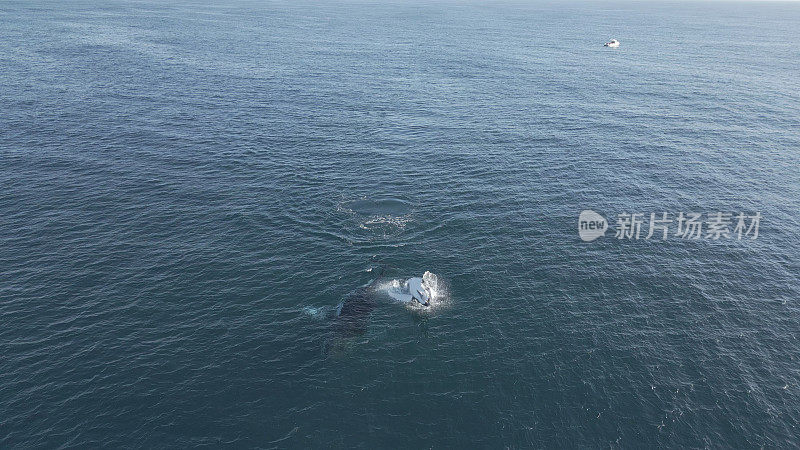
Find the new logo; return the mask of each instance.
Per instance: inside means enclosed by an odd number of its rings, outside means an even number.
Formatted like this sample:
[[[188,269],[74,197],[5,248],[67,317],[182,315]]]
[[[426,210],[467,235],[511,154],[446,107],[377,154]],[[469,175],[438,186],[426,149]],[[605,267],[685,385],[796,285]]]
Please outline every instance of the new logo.
[[[578,231],[581,239],[586,242],[590,242],[604,235],[608,227],[608,222],[603,216],[591,210],[583,210],[579,216],[579,227]]]

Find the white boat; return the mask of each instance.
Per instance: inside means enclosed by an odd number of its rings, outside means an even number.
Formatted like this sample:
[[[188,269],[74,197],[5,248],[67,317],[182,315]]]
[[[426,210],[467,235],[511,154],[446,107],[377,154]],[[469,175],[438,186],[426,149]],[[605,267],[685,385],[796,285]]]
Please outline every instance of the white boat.
[[[606,43],[605,42],[604,46],[614,48],[619,47],[620,43],[615,39],[613,39]]]

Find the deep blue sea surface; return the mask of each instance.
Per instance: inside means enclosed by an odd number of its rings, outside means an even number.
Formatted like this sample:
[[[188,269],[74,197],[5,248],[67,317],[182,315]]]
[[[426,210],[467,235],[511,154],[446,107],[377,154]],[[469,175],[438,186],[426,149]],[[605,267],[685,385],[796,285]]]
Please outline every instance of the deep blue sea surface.
[[[0,7],[0,447],[362,447],[462,448],[483,447],[796,447],[800,440],[800,3],[744,3],[391,1],[387,2],[71,1],[2,1]],[[762,213],[758,239],[615,240],[613,231],[593,242],[580,241],[576,219],[587,208],[612,220],[620,213]],[[335,306],[367,285],[375,305],[362,332],[344,336],[331,332]],[[385,295],[388,286],[427,272],[436,279],[437,299],[429,309],[407,307]],[[602,47],[612,37],[623,42],[617,50]]]

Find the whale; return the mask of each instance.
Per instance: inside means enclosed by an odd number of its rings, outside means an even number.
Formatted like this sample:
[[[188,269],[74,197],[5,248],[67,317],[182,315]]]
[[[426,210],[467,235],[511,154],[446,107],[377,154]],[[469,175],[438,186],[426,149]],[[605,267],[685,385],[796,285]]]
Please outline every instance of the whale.
[[[376,287],[385,272],[385,267],[381,267],[379,275],[371,282],[366,286],[360,287],[348,294],[337,306],[333,313],[333,330],[336,336],[343,337],[351,337],[363,334],[366,332],[371,314],[377,305]]]
[[[373,291],[377,280],[366,287],[361,287],[349,294],[338,305],[334,313],[334,318],[333,327],[337,335],[352,336],[363,334],[366,332],[371,314],[377,305],[377,301]]]
[[[434,291],[426,282],[424,277],[413,277],[403,281],[391,280],[388,284],[383,277],[386,267],[382,267],[379,275],[366,286],[362,286],[347,294],[333,310],[328,312],[330,334],[325,347],[326,354],[332,350],[336,351],[348,346],[353,340],[367,332],[372,314],[379,304],[387,295],[403,303],[415,305],[424,308],[429,307],[434,296]],[[313,307],[308,313],[313,316],[319,316],[319,310]]]
[[[399,289],[395,289],[388,292],[390,296],[399,301],[406,303],[415,303],[425,307],[430,306],[430,302],[433,296],[431,288],[426,284],[423,278],[419,277],[413,277],[405,281]]]
[[[380,275],[366,286],[360,287],[348,294],[336,307],[332,314],[334,331],[339,335],[354,336],[366,332],[372,312],[378,305],[380,297],[387,294],[391,297],[403,303],[410,303],[425,307],[430,307],[433,296],[433,290],[426,283],[423,277],[412,277],[399,284],[387,289],[380,289],[385,271],[385,267],[381,267]]]

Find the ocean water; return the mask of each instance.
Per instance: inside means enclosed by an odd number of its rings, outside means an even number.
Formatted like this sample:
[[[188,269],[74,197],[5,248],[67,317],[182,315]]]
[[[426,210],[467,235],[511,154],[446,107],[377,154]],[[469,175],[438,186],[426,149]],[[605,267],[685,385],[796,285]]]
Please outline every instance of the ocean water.
[[[387,2],[6,1],[0,9],[0,448],[51,447],[484,447],[797,447],[800,439],[800,3],[391,1]],[[611,233],[589,244],[578,237],[577,215],[588,208],[613,219],[619,213],[740,212],[763,215],[758,239],[618,240]],[[331,313],[343,299],[366,291],[375,304],[359,333],[333,334]],[[437,299],[430,309],[410,308],[384,295],[404,280],[428,272],[436,281]],[[617,50],[601,46],[612,37],[623,42]]]

